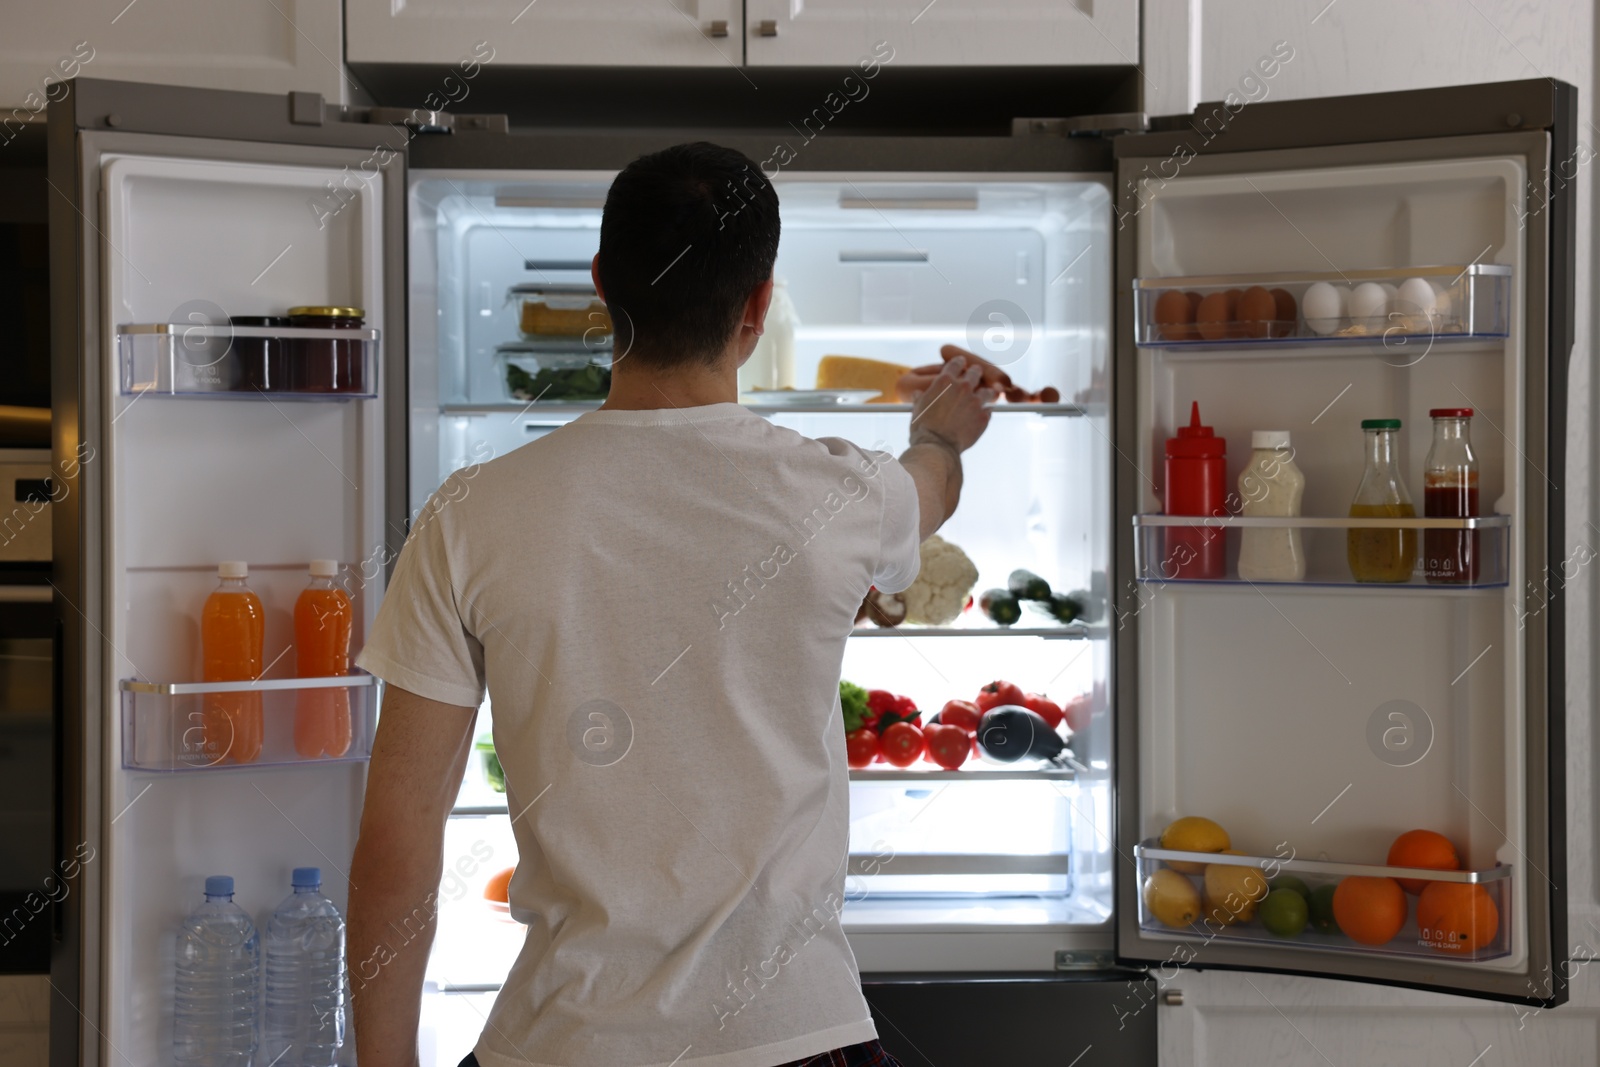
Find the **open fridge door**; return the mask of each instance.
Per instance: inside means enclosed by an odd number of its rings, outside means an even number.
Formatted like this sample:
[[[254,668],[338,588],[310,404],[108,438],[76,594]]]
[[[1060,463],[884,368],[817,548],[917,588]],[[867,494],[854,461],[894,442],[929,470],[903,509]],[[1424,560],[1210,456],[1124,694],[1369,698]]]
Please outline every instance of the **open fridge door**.
[[[1227,967],[1362,980],[1547,1005],[1564,1001],[1565,885],[1562,586],[1565,387],[1572,332],[1574,89],[1558,82],[1535,81],[1300,102],[1202,106],[1181,131],[1119,139],[1116,403],[1117,955],[1169,979],[1177,966]],[[1479,506],[1471,519],[1438,505],[1436,476],[1423,477],[1434,409],[1470,409]],[[1163,515],[1169,479],[1184,479],[1192,403],[1227,446],[1220,502]],[[1394,420],[1394,463],[1415,504],[1353,511],[1364,463],[1362,420]],[[1238,513],[1273,490],[1286,500],[1289,460],[1304,479],[1302,505],[1269,518]],[[1277,468],[1240,481],[1247,464],[1265,457]],[[1287,430],[1290,445],[1260,440],[1253,433]]]
[[[390,410],[403,400],[403,279],[389,259],[400,251],[406,128],[345,123],[313,93],[279,97],[82,80],[49,113],[56,491],[56,612],[61,644],[62,771],[56,837],[59,879],[70,889],[58,905],[50,1044],[54,1064],[173,1062],[174,939],[179,920],[200,902],[206,875],[232,875],[238,904],[260,925],[289,891],[291,867],[321,866],[325,893],[343,908],[378,700],[373,678],[358,673],[302,679],[295,664],[295,606],[313,558],[339,561],[335,582],[353,600],[352,651],[358,651],[380,598],[386,565],[404,537],[403,497],[386,480],[403,472],[403,421]],[[201,614],[222,560],[245,560],[265,617],[260,670],[232,687],[202,681]],[[291,306],[322,310],[289,324]]]

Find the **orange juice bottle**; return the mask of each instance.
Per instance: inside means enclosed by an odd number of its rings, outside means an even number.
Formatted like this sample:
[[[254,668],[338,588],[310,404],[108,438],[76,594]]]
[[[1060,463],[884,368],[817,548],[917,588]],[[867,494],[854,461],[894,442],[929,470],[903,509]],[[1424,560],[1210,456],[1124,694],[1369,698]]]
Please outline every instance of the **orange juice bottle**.
[[[248,567],[245,562],[229,561],[218,565],[219,584],[204,603],[201,629],[204,681],[237,681],[258,679],[263,669],[264,613],[261,601],[247,586]],[[205,693],[202,705],[202,722],[206,751],[211,763],[231,762],[246,763],[255,761],[261,753],[263,736],[261,692]]]
[[[297,598],[294,612],[297,676],[304,678],[338,677],[350,673],[349,647],[354,609],[349,594],[333,585],[339,564],[333,560],[313,560],[310,564],[311,583]],[[329,688],[299,690],[294,733],[296,752],[303,758],[340,757],[347,752],[351,743],[351,720],[348,688]]]

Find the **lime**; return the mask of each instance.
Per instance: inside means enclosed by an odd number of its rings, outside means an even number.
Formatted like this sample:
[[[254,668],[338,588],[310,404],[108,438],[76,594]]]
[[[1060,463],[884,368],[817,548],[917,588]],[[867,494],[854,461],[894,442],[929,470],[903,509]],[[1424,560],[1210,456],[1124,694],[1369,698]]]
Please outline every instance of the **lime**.
[[[1270,889],[1290,889],[1302,896],[1309,903],[1312,894],[1309,886],[1297,876],[1285,874],[1269,880],[1268,885]]]
[[[1292,888],[1278,888],[1271,891],[1259,907],[1258,914],[1263,926],[1272,934],[1279,937],[1294,937],[1304,930],[1308,922],[1309,908],[1306,898]]]
[[[1312,927],[1319,933],[1334,934],[1341,932],[1334,917],[1333,900],[1337,886],[1332,883],[1318,887],[1312,891],[1309,906],[1309,914]]]

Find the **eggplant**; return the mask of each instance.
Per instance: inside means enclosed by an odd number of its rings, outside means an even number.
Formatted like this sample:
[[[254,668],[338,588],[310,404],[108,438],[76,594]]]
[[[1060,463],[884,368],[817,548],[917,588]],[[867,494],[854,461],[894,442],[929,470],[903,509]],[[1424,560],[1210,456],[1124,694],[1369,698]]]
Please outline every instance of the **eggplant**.
[[[1036,713],[1018,705],[1003,705],[992,709],[983,716],[977,734],[978,743],[984,753],[1001,762],[1012,763],[1024,758],[1053,759],[1066,749],[1066,741]]]
[[[1051,597],[1052,591],[1046,580],[1030,571],[1022,569],[1012,571],[1008,579],[1008,587],[1011,594],[1019,600],[1046,601]]]
[[[992,621],[1002,626],[1010,626],[1020,619],[1021,609],[1017,599],[1004,589],[990,589],[981,594],[979,601],[980,610]]]

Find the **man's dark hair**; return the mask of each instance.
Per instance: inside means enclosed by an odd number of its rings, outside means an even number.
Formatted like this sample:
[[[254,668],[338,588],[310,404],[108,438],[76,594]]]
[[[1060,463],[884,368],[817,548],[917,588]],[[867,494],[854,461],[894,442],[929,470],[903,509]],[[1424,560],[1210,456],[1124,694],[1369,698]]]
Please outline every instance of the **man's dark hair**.
[[[601,225],[598,275],[615,328],[617,353],[633,353],[659,367],[716,360],[738,327],[743,305],[757,286],[770,278],[781,234],[777,193],[756,164],[738,151],[705,142],[674,146],[636,159],[617,176],[608,192]]]

